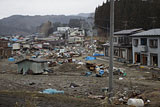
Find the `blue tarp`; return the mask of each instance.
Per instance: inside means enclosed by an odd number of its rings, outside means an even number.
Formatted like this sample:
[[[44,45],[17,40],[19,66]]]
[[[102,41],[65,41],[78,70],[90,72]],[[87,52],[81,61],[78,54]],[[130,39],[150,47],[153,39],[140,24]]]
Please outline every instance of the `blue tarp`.
[[[91,60],[95,60],[96,58],[97,57],[87,56],[85,59],[86,61]]]
[[[12,45],[8,45],[8,47],[12,47]]]
[[[8,58],[8,61],[12,62],[16,60],[13,58]]]
[[[85,76],[89,76],[92,75],[92,72],[86,72]]]
[[[64,94],[64,91],[58,91],[55,89],[54,89],[48,88],[50,89],[46,89],[42,91],[42,93],[49,94]]]
[[[102,54],[94,53],[93,56],[104,56],[104,54]]]
[[[99,70],[99,74],[102,75],[104,74],[104,70]]]
[[[13,38],[12,41],[17,41],[19,39]]]
[[[103,73],[104,75],[104,70],[99,70],[99,74],[96,74],[96,77],[102,77]]]

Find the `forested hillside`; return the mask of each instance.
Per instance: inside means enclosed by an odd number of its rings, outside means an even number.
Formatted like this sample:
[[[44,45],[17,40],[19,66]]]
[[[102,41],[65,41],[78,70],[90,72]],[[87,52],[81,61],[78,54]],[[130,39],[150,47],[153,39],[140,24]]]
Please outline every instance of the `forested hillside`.
[[[124,29],[141,28],[145,29],[158,28],[160,27],[160,0],[115,0],[115,31]],[[96,8],[95,15],[95,23],[97,27],[102,29],[105,30],[107,29],[105,28],[109,28],[110,10],[110,4],[109,0],[107,0],[105,4],[104,2],[103,5]]]

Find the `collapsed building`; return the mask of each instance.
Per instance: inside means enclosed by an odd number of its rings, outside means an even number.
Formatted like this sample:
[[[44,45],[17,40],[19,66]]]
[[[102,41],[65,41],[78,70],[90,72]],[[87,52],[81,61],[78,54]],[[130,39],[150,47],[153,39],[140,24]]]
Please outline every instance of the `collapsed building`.
[[[8,46],[9,41],[7,40],[0,39],[0,58],[9,58],[11,56],[12,52],[12,49],[13,48],[9,47]]]

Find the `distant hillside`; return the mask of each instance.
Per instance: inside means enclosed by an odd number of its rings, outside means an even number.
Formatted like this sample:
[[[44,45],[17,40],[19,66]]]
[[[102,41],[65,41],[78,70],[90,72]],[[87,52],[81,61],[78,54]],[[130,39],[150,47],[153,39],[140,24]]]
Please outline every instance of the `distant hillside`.
[[[76,16],[86,17],[87,18],[93,16],[94,13],[81,13]]]
[[[39,16],[41,15],[31,16],[15,15],[12,16],[7,18],[5,18],[0,20],[0,35],[11,34],[18,34],[16,33],[28,34],[36,32],[37,26],[40,26],[41,24],[46,22],[49,21],[53,23],[58,22],[62,23],[67,24],[69,23],[70,19],[86,19],[85,17],[79,16],[73,16],[57,15],[53,15]]]

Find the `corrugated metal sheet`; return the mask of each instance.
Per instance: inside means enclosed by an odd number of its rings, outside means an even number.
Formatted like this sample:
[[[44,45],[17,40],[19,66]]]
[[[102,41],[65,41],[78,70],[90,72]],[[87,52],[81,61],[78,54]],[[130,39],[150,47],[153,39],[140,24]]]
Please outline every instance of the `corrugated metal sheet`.
[[[48,65],[45,61],[45,63],[39,63],[26,60],[20,63],[18,63],[18,73],[21,73],[26,74],[29,70],[36,74],[37,73],[43,73],[44,71],[44,69],[48,69]]]
[[[130,36],[160,36],[160,29],[151,29],[151,30],[140,32],[142,33],[137,33]]]

